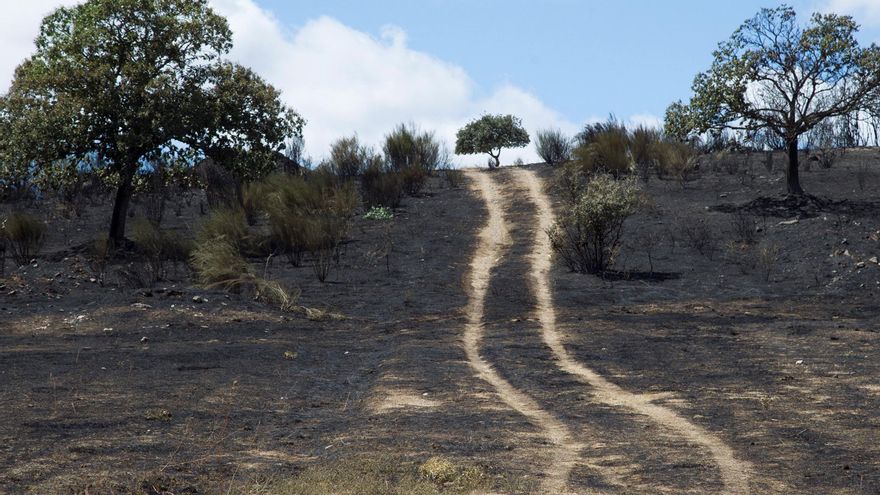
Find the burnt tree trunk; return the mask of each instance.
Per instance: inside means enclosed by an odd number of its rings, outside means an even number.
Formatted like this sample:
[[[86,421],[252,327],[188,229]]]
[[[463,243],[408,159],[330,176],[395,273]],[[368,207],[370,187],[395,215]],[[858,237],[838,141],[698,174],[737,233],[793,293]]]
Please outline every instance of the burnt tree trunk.
[[[799,168],[798,145],[797,139],[787,141],[788,166],[787,169],[787,181],[788,193],[792,195],[803,195],[804,191],[800,185],[799,174]]]
[[[125,166],[120,172],[120,179],[115,197],[111,219],[108,239],[111,245],[115,247],[122,246],[124,242],[127,214],[133,191],[133,180],[136,167],[130,166]]]

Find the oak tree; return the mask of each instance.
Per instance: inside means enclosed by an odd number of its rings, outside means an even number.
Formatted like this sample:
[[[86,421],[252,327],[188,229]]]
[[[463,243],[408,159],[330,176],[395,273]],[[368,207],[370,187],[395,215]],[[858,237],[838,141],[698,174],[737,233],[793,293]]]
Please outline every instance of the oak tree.
[[[824,121],[852,113],[876,100],[880,89],[880,48],[875,44],[862,48],[854,37],[860,28],[851,17],[834,14],[814,14],[806,25],[799,24],[794,10],[786,5],[777,8],[763,9],[734,32],[730,39],[719,44],[710,70],[696,76],[693,85],[693,97],[686,109],[676,105],[668,114],[674,121],[667,120],[667,127],[680,137],[682,123],[690,122],[697,133],[726,128],[751,132],[770,131],[785,141],[789,159],[787,174],[788,193],[796,195],[803,195],[798,173],[798,145],[800,136]]]
[[[133,179],[147,162],[169,150],[183,147],[212,156],[245,177],[255,164],[240,158],[283,149],[284,139],[301,133],[302,119],[280,103],[278,92],[247,70],[223,61],[222,56],[232,48],[231,32],[225,19],[210,8],[207,0],[89,0],[76,6],[58,8],[43,20],[34,53],[17,68],[10,91],[0,99],[0,120],[7,131],[0,142],[3,159],[23,164],[37,172],[56,170],[60,162],[76,165],[87,160],[101,168],[116,190],[109,232],[110,241],[117,244],[124,239],[126,214],[133,191]]]
[[[500,153],[502,148],[526,147],[530,141],[528,133],[522,126],[520,119],[512,115],[486,115],[469,123],[457,132],[455,154],[475,154],[488,153],[494,160],[494,167],[500,166]]]

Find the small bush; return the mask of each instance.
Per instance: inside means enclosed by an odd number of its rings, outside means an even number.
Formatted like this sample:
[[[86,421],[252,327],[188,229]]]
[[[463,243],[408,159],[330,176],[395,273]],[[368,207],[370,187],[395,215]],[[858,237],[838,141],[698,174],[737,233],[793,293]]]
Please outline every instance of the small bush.
[[[538,155],[548,164],[552,166],[564,163],[571,159],[572,148],[571,139],[564,135],[560,129],[545,129],[537,132],[535,143]]]
[[[173,232],[162,230],[149,220],[141,218],[135,221],[132,226],[132,239],[137,249],[144,257],[152,283],[166,278],[168,264],[185,263],[189,257],[192,247],[192,242]]]
[[[585,190],[570,207],[568,212],[548,231],[553,249],[561,258],[568,268],[576,272],[596,274],[605,272],[613,262],[618,250],[624,221],[637,210],[643,201],[641,193],[632,179],[618,180],[607,174],[596,174],[590,181]]]
[[[359,177],[371,159],[372,153],[369,149],[360,145],[357,135],[340,139],[331,145],[330,159],[325,164],[326,167],[333,172],[335,176],[344,181]]]
[[[433,132],[421,132],[413,125],[401,124],[385,137],[383,149],[387,163],[391,170],[401,172],[410,168],[418,168],[427,176],[439,167],[443,158],[440,144],[436,139]]]
[[[754,215],[744,211],[738,211],[732,215],[730,221],[735,239],[744,244],[755,244],[758,239],[758,228],[757,221]]]
[[[386,169],[384,165],[380,162],[373,162],[364,172],[361,183],[364,206],[370,208],[377,206],[383,206],[393,208],[397,208],[400,204],[402,200],[404,191],[403,179],[399,173]]]
[[[691,144],[671,141],[666,141],[657,144],[656,152],[658,175],[662,178],[671,177],[678,181],[683,188],[691,174],[697,169],[697,151]]]
[[[592,136],[589,144],[582,144],[573,151],[574,160],[585,173],[606,173],[618,178],[630,173],[633,169],[632,157],[630,151],[630,137],[624,126],[611,127],[607,130]]]
[[[0,223],[0,235],[5,238],[13,259],[18,265],[26,265],[38,255],[44,243],[47,226],[36,217],[27,213],[13,212]]]
[[[428,171],[421,167],[417,166],[411,166],[405,168],[398,172],[401,178],[403,189],[409,196],[417,196],[423,188],[429,176]]]
[[[447,168],[443,170],[443,176],[446,181],[447,185],[451,188],[457,188],[461,186],[464,182],[464,173],[462,170],[451,168]]]
[[[711,260],[719,248],[719,240],[717,236],[710,226],[703,219],[695,221],[691,220],[684,221],[680,226],[681,231],[684,235],[684,239],[688,247],[695,250],[700,254]]]
[[[278,175],[268,179],[264,185],[264,201],[269,220],[272,240],[276,248],[285,253],[293,266],[299,266],[306,252],[313,252],[321,263],[328,257],[333,260],[338,258],[337,248],[347,234],[350,219],[358,201],[357,192],[351,183],[340,185],[323,181],[320,176],[313,178]],[[329,271],[329,265],[321,264],[320,270],[316,272],[323,282]]]
[[[365,219],[374,220],[389,220],[394,218],[394,215],[391,209],[387,207],[373,207],[363,215]]]
[[[659,130],[642,126],[638,126],[632,133],[631,138],[631,152],[634,165],[637,173],[640,179],[647,183],[649,180],[651,168],[659,161],[657,155],[660,150],[658,148],[661,141],[662,135]]]

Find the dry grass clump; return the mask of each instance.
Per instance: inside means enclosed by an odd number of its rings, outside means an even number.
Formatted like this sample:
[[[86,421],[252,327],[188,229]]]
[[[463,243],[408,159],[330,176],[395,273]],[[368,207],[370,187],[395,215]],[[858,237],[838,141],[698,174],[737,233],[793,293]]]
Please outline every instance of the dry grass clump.
[[[27,264],[38,255],[45,241],[47,228],[45,224],[33,215],[21,212],[13,212],[0,222],[0,237],[5,238],[5,249],[9,250],[14,261],[19,265]]]
[[[239,208],[223,208],[221,207],[212,212],[211,214],[202,225],[195,242],[199,245],[212,242],[217,239],[223,239],[231,245],[239,252],[245,251],[249,246],[251,238],[248,228],[247,220],[244,211]]]

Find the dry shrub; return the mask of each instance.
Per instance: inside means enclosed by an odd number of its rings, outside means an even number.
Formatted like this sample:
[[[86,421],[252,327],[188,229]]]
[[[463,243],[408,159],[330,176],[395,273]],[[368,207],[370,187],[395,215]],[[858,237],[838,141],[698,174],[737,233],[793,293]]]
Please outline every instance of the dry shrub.
[[[684,219],[679,226],[687,246],[711,260],[719,248],[719,240],[717,235],[704,219],[695,220],[691,219]]]
[[[663,178],[668,177],[675,178],[683,188],[697,167],[697,151],[691,144],[671,141],[665,141],[656,143],[655,148],[656,165],[659,177]]]
[[[312,180],[308,178],[276,175],[265,182],[263,191],[264,207],[268,215],[273,244],[285,254],[294,266],[299,266],[306,251],[315,254],[315,273],[322,282],[326,280],[332,261],[338,261],[338,248],[347,235],[351,218],[359,200],[356,189],[351,183],[339,185],[322,180],[320,176]]]
[[[459,188],[463,184],[465,179],[463,170],[455,169],[450,167],[443,170],[443,176],[447,184],[451,188]]]
[[[45,241],[47,228],[45,224],[33,215],[21,212],[12,212],[0,224],[0,235],[6,239],[7,249],[11,251],[12,258],[19,265],[26,265],[39,254]]]
[[[561,258],[568,268],[575,272],[596,274],[606,271],[613,262],[618,250],[624,221],[638,209],[643,202],[642,194],[633,179],[617,180],[607,174],[597,174],[591,178],[585,190],[569,208],[567,213],[548,231],[553,249]]]
[[[659,160],[657,156],[659,151],[658,147],[661,143],[662,135],[658,129],[651,128],[643,126],[639,126],[631,133],[630,147],[633,161],[637,174],[641,180],[647,183],[649,180],[651,168],[656,166],[656,164]]]
[[[400,204],[402,200],[404,192],[404,182],[401,174],[389,169],[380,161],[374,161],[364,172],[361,182],[364,205],[368,209],[376,206],[383,206],[391,208],[397,208]]]
[[[361,145],[356,135],[351,137],[343,138],[338,140],[331,145],[330,159],[324,163],[324,167],[328,168],[342,182],[359,177],[370,161],[373,155],[372,151],[368,148]]]
[[[168,265],[185,264],[192,250],[193,243],[177,233],[160,229],[157,225],[147,219],[139,218],[132,224],[132,239],[137,249],[144,257],[146,266],[150,276],[150,281],[154,283],[166,277]]]
[[[777,267],[780,250],[778,246],[774,244],[767,244],[759,247],[757,252],[758,258],[757,267],[764,282],[770,282],[771,278]]]
[[[630,151],[630,139],[628,131],[622,125],[618,126],[611,126],[606,130],[593,135],[589,144],[582,144],[576,148],[573,153],[574,160],[581,170],[587,173],[605,173],[620,177],[630,173],[633,169],[633,163]]]
[[[200,229],[197,239],[199,245],[213,242],[219,239],[223,239],[233,246],[239,252],[243,252],[249,247],[250,237],[245,213],[241,209],[221,208],[215,211],[205,220]]]
[[[385,137],[383,148],[386,163],[389,171],[400,173],[405,192],[412,196],[419,194],[426,182],[428,177],[437,169],[446,158],[439,143],[432,132],[422,132],[413,125],[401,124]]]
[[[758,239],[758,223],[756,217],[752,214],[741,210],[734,213],[730,220],[731,227],[736,240],[744,244],[755,244]]]
[[[564,135],[562,131],[558,129],[546,129],[537,132],[535,142],[537,153],[546,163],[552,166],[564,163],[571,159],[572,147],[572,142],[570,138]]]

